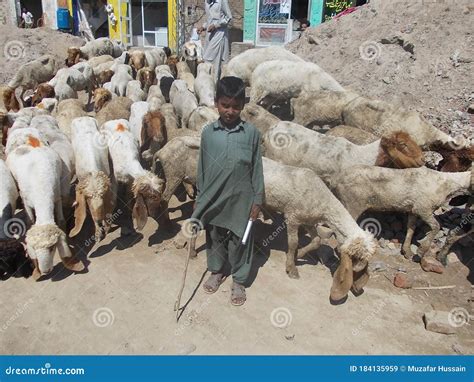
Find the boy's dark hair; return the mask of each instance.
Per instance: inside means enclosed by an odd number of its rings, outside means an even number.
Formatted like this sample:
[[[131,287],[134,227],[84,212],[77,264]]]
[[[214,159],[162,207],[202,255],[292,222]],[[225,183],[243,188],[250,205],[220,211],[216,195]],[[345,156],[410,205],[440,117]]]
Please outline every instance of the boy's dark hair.
[[[217,102],[221,97],[225,97],[232,98],[245,103],[245,85],[242,79],[232,76],[222,77],[217,83],[216,88],[216,96],[215,98]]]

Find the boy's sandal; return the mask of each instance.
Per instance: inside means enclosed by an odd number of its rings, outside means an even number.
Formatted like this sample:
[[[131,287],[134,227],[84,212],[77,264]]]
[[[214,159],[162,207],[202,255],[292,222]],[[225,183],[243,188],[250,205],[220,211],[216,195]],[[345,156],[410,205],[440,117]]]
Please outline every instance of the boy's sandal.
[[[233,282],[231,294],[231,304],[235,306],[240,306],[244,304],[246,300],[246,296],[245,287],[242,285],[235,282]]]
[[[212,273],[208,280],[203,284],[203,288],[206,293],[211,294],[215,293],[219,288],[219,287],[225,280],[225,278],[223,274],[219,273]]]

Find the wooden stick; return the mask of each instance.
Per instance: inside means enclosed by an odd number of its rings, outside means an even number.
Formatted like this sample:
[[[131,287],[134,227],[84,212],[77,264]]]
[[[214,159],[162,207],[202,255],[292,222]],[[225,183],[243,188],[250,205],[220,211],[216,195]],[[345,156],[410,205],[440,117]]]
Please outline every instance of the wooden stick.
[[[456,285],[449,285],[447,286],[441,286],[423,287],[413,287],[410,289],[419,290],[439,290],[448,289],[452,289],[456,287]]]
[[[191,243],[192,241],[192,236],[188,243],[188,252],[187,257],[185,262],[185,266],[182,278],[181,288],[180,289],[177,298],[175,302],[174,310],[176,311],[176,321],[178,322],[179,319],[181,299],[185,284],[189,262],[191,257],[192,249]],[[195,233],[193,228],[192,235],[196,234]]]

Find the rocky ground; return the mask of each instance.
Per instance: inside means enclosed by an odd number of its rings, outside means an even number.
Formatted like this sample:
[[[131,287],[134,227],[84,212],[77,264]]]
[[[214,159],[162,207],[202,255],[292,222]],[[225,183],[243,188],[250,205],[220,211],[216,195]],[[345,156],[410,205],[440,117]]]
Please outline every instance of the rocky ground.
[[[473,115],[468,113],[468,107],[474,103],[473,77],[474,63],[474,36],[471,25],[474,14],[474,5],[468,1],[458,1],[454,4],[426,1],[395,1],[373,0],[367,5],[360,7],[357,11],[308,30],[300,38],[287,46],[293,52],[308,60],[316,63],[333,75],[345,87],[366,96],[390,102],[420,112],[435,126],[455,136],[462,134],[467,138],[474,139]]]

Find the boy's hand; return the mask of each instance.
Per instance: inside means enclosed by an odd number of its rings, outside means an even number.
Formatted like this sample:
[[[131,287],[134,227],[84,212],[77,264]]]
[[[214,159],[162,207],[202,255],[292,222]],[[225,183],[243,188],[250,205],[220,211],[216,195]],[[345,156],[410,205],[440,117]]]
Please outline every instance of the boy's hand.
[[[201,25],[201,27],[197,28],[197,33],[199,34],[203,34],[201,33],[205,30],[204,29]]]
[[[260,205],[253,204],[251,209],[250,216],[250,220],[254,221],[257,220],[259,214],[261,209],[260,206]]]

